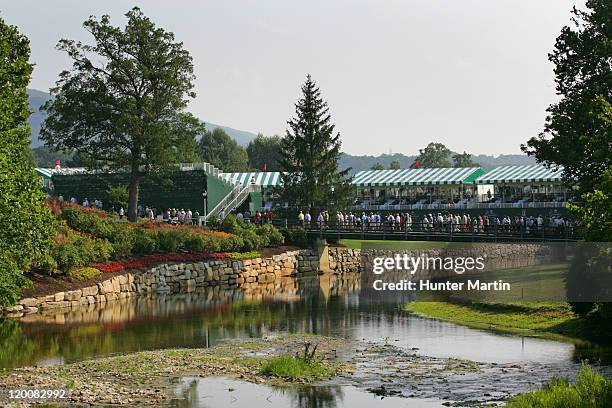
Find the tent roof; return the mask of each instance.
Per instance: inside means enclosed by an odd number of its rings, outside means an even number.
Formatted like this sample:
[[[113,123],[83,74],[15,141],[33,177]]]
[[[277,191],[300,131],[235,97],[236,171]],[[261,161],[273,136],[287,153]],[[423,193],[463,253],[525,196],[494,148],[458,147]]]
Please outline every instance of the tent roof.
[[[395,187],[413,185],[437,185],[460,184],[472,182],[474,178],[484,174],[484,170],[479,167],[473,167],[471,168],[431,168],[409,169],[387,170],[375,170],[361,171],[356,174],[353,181],[353,185],[359,187]]]
[[[255,180],[255,185],[266,187],[274,187],[282,185],[281,172],[241,172],[239,173],[221,173],[219,176],[229,181],[235,181],[240,183],[245,186],[251,182],[251,178]]]
[[[522,166],[503,166],[497,167],[476,179],[476,184],[516,183],[547,182],[562,182],[563,166],[553,170],[542,165],[524,165]]]

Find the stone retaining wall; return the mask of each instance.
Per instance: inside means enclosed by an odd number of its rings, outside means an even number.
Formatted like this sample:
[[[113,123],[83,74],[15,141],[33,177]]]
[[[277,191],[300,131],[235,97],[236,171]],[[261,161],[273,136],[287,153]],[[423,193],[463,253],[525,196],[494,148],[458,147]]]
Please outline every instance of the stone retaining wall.
[[[273,283],[280,278],[318,272],[319,258],[316,251],[307,249],[287,252],[267,258],[258,258],[246,260],[215,260],[192,263],[183,263],[163,264],[144,271],[134,271],[113,277],[95,285],[76,290],[33,298],[26,298],[19,301],[17,305],[0,310],[5,317],[21,317],[25,315],[59,309],[74,308],[91,305],[103,305],[109,302],[138,295],[157,293],[189,293],[199,287],[218,286],[224,288],[239,287],[245,289],[254,288],[259,285]]]
[[[560,254],[553,254],[550,246],[544,244],[532,243],[515,244],[495,243],[469,244],[470,243],[444,248],[432,248],[397,250],[373,249],[353,249],[341,247],[329,247],[329,266],[332,272],[340,274],[351,272],[361,272],[362,265],[371,265],[374,257],[392,256],[396,254],[404,254],[417,257],[422,255],[430,257],[478,257],[486,255],[486,270],[494,270],[528,266],[548,262],[555,256]]]

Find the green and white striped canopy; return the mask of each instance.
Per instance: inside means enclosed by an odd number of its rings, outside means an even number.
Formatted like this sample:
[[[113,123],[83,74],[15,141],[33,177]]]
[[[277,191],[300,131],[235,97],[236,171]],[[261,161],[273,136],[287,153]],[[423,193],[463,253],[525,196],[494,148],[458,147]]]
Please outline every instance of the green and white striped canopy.
[[[477,184],[515,183],[551,182],[561,182],[562,178],[563,166],[556,169],[550,169],[542,165],[524,165],[522,166],[505,166],[497,167],[476,179]]]
[[[355,176],[352,184],[357,187],[395,187],[413,185],[437,185],[460,184],[472,182],[477,177],[484,174],[484,170],[478,167],[471,168],[432,168],[410,169],[386,170],[371,170],[358,172]]]
[[[263,187],[276,187],[281,185],[282,181],[280,172],[243,172],[239,173],[221,173],[220,177],[228,181],[233,181],[238,182],[245,186],[251,183],[251,180],[254,179],[255,185]]]
[[[47,179],[51,179],[55,171],[54,169],[46,168],[35,168],[36,172],[38,175],[39,176]]]

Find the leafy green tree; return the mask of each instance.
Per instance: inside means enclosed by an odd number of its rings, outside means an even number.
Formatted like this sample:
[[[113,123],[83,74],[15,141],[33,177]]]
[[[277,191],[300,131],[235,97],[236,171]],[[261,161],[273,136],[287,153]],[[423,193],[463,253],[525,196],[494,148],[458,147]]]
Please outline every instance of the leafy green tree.
[[[288,121],[289,128],[281,145],[281,165],[284,170],[283,177],[284,189],[281,197],[294,207],[308,209],[312,211],[329,210],[347,207],[351,202],[351,189],[349,173],[350,169],[339,171],[338,166],[341,144],[339,133],[335,133],[327,104],[321,97],[321,92],[309,74],[306,81],[301,88],[302,96],[295,105],[296,111],[296,116]]]
[[[40,182],[33,169],[29,147],[30,128],[27,121],[30,114],[26,89],[32,70],[32,65],[28,62],[30,53],[29,40],[18,32],[16,27],[8,25],[0,18],[0,141],[0,219],[0,306],[14,303],[18,298],[19,290],[29,282],[20,271],[28,268],[35,257],[44,254],[50,242],[50,238],[54,232],[54,220],[44,202],[45,198]]]
[[[216,128],[212,131],[206,131],[197,144],[197,149],[200,159],[204,161],[212,164],[226,172],[242,172],[248,170],[248,156],[246,150],[240,146],[221,128]]]
[[[373,170],[384,170],[385,168],[383,164],[379,162],[378,162],[373,165],[372,165],[370,169]]]
[[[114,206],[117,211],[121,208],[126,208],[128,204],[129,196],[129,192],[126,186],[119,185],[117,186],[112,186],[107,189],[107,192],[110,205]]]
[[[397,160],[393,160],[389,165],[389,169],[393,170],[397,170],[401,169],[401,163]]]
[[[56,86],[52,91],[53,98],[42,107],[49,115],[41,128],[41,139],[54,150],[74,150],[82,156],[86,156],[90,165],[103,166],[128,171],[130,175],[128,219],[136,221],[140,180],[144,175],[161,171],[184,157],[187,150],[195,146],[194,137],[205,130],[203,125],[185,110],[189,97],[194,97],[193,86],[194,79],[192,58],[181,42],[176,42],[172,33],[159,28],[136,7],[126,14],[127,24],[123,29],[111,25],[109,16],[105,15],[98,19],[91,17],[82,25],[93,36],[93,44],[85,44],[74,40],[62,39],[58,44],[58,49],[67,53],[73,62],[72,70],[62,72]]]
[[[249,166],[256,169],[263,170],[264,165],[267,171],[282,171],[280,166],[281,138],[277,136],[266,137],[259,133],[256,138],[249,143],[246,149],[249,159]]]
[[[452,152],[443,144],[441,143],[430,142],[424,149],[419,149],[419,154],[415,161],[420,162],[420,167],[436,168],[443,167],[451,167],[451,162],[450,164],[449,158]]]
[[[571,211],[579,221],[580,228],[583,236],[587,241],[600,242],[612,242],[612,217],[610,217],[612,209],[612,166],[602,174],[599,182],[594,191],[586,193],[582,195],[582,204],[571,206]]]
[[[556,91],[561,97],[559,101],[550,105],[543,132],[539,135],[530,139],[521,149],[534,157],[539,161],[554,166],[563,164],[568,182],[579,186],[583,192],[592,191],[593,186],[597,185],[603,172],[612,165],[612,137],[610,131],[610,125],[601,114],[605,107],[612,99],[612,66],[609,59],[612,54],[612,3],[608,0],[588,0],[586,4],[588,11],[573,9],[572,26],[565,26],[556,40],[555,48],[548,59],[555,64],[555,73]]]
[[[479,167],[479,164],[473,161],[472,159],[472,155],[464,151],[463,153],[457,153],[453,154],[452,158],[453,160],[453,167]]]

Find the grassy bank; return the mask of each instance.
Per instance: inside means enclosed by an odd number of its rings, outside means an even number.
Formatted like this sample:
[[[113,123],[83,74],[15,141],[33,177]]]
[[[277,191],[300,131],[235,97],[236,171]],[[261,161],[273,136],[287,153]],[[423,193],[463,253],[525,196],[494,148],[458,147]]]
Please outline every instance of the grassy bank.
[[[567,264],[557,264],[504,270],[471,275],[470,279],[480,279],[484,281],[502,280],[511,284],[511,290],[504,292],[481,292],[471,293],[457,292],[440,301],[434,297],[421,297],[418,301],[403,306],[404,310],[478,329],[490,329],[496,331],[524,335],[553,337],[564,336],[577,339],[606,340],[609,335],[601,326],[596,317],[579,319],[565,300],[565,290],[564,277],[567,270]]]
[[[579,408],[583,407],[588,408],[604,408],[612,406],[612,380],[605,378],[588,366],[583,366],[577,376],[575,384],[571,384],[567,379],[554,379],[541,389],[516,396],[509,401],[506,406],[508,408],[563,408],[572,407]]]
[[[436,302],[414,302],[404,306],[404,310],[421,314],[434,318],[459,324],[478,329],[491,329],[497,331],[517,334],[532,335],[544,335],[548,333],[576,337],[583,337],[584,333],[590,328],[588,324],[575,317],[568,304],[563,302],[510,304],[492,303],[458,303]]]

